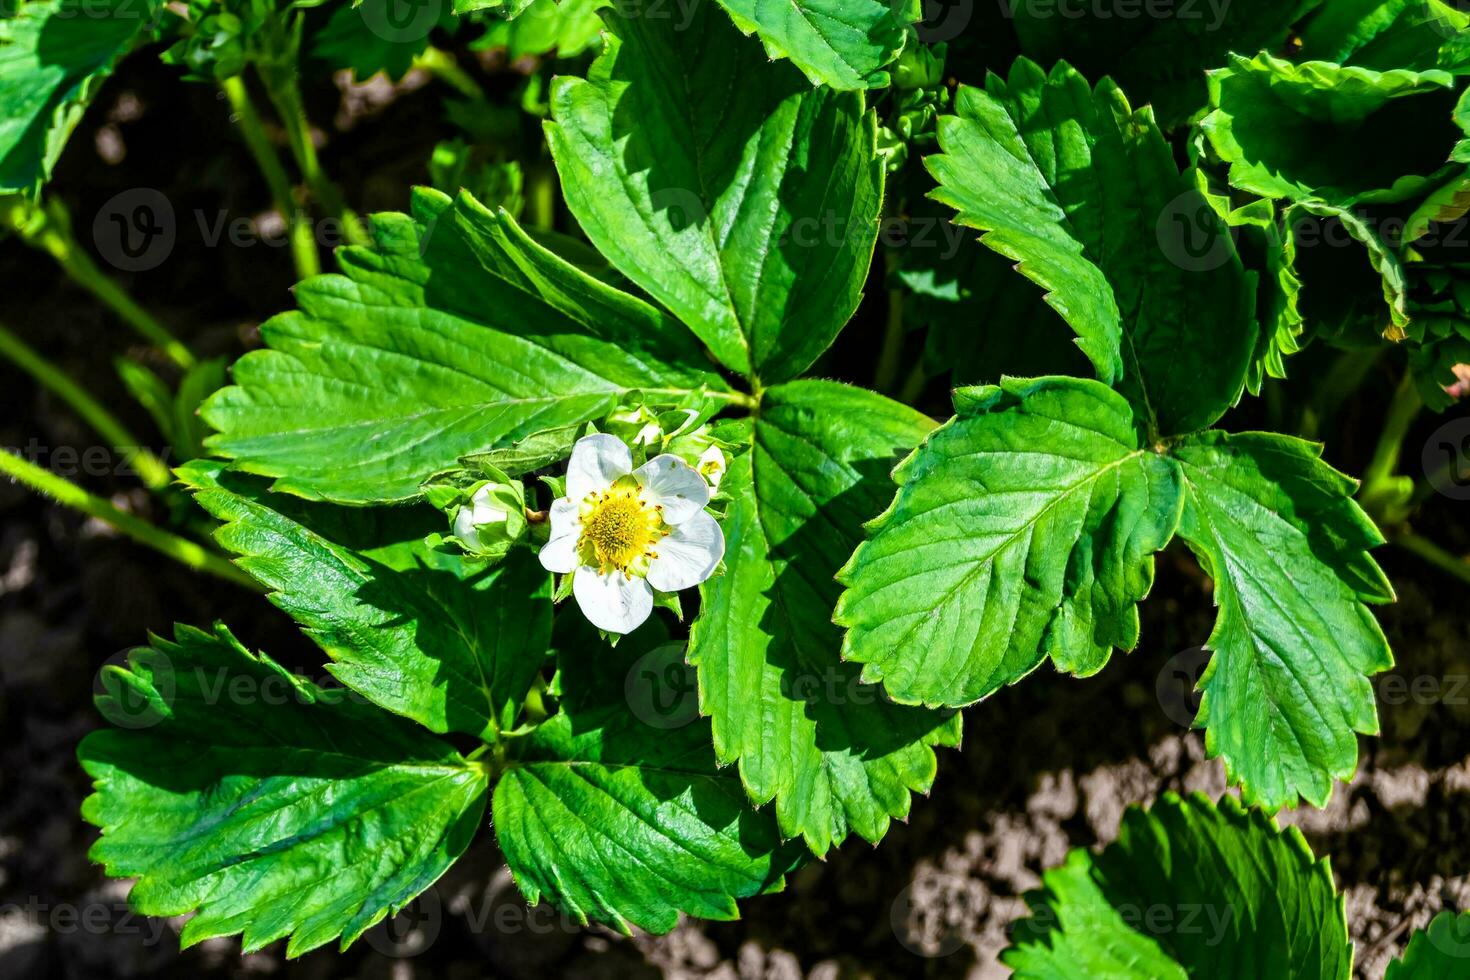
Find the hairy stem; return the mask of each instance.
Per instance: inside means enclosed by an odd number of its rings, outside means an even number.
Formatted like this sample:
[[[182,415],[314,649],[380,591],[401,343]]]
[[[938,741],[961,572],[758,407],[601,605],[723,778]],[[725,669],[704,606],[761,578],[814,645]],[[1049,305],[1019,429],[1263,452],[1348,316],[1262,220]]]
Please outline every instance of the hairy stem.
[[[23,242],[51,255],[73,281],[89,291],[127,323],[141,336],[164,351],[171,359],[184,368],[192,367],[196,361],[189,349],[155,318],[140,306],[112,279],[101,271],[72,235],[69,217],[60,202],[54,199],[44,209],[19,196],[0,197],[0,227],[12,229]]]
[[[287,221],[290,244],[298,278],[303,279],[318,275],[321,271],[320,258],[310,224],[296,201],[291,181],[274,147],[267,136],[258,113],[250,99],[243,77],[235,76],[222,81],[222,88],[230,104],[234,120],[239,126],[243,138],[269,188],[275,207]]]
[[[141,480],[151,491],[161,491],[171,484],[172,476],[167,466],[138,440],[117,417],[54,364],[44,358],[12,332],[0,324],[0,355],[11,361],[66,403],[115,450],[131,450],[134,454],[131,462]]]
[[[340,191],[323,170],[311,136],[294,64],[261,63],[258,67],[261,79],[286,131],[289,145],[299,168],[313,195],[329,216],[341,223],[347,242],[356,245],[369,245],[369,237],[359,217],[346,206]]]
[[[257,583],[225,558],[193,542],[170,533],[118,508],[108,501],[92,494],[71,482],[33,464],[8,450],[0,449],[0,473],[58,502],[104,522],[138,543],[150,548],[194,570],[207,573],[255,591],[262,591]]]

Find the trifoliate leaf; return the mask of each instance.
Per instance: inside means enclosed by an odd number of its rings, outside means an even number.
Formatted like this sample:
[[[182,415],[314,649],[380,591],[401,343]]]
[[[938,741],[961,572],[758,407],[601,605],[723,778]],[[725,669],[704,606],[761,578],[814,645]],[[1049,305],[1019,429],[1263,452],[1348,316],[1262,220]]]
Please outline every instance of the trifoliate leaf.
[[[1171,126],[1184,121],[1206,105],[1207,96],[1204,68],[1222,64],[1229,52],[1278,48],[1299,18],[1323,0],[1181,0],[1128,12],[1126,5],[1062,2],[1050,4],[1026,0],[1009,0],[1014,24],[1025,54],[1043,64],[1065,59],[1089,77],[1112,77],[1139,104],[1152,104],[1162,124]]]
[[[414,500],[424,479],[453,467],[459,457],[514,444],[527,435],[604,416],[633,389],[674,401],[701,387],[728,391],[689,331],[646,303],[590,277],[529,239],[506,213],[491,214],[465,194],[453,202],[432,190],[415,194],[415,216],[375,215],[375,246],[340,251],[343,274],[310,278],[294,290],[301,310],[275,317],[260,328],[268,349],[247,354],[234,365],[235,385],[210,398],[201,411],[219,431],[209,446],[243,470],[276,478],[274,490],[352,504]]]
[[[1050,655],[1059,670],[1086,676],[1102,668],[1113,648],[1132,649],[1140,633],[1136,606],[1152,585],[1154,553],[1169,543],[1179,519],[1183,491],[1175,465],[1142,443],[1133,414],[1123,396],[1094,381],[1066,378],[1008,379],[999,385],[957,391],[957,416],[930,436],[894,473],[901,488],[889,509],[870,525],[869,536],[838,576],[846,586],[834,620],[848,629],[843,656],[866,665],[863,679],[880,682],[899,703],[965,706],[1028,674]]]
[[[1470,66],[1457,64],[1449,50],[1452,39],[1470,29],[1470,15],[1438,0],[1333,0],[1322,5],[1301,32],[1301,49],[1295,53],[1299,60],[1333,62],[1385,71],[1395,69],[1425,71],[1436,68],[1461,72]]]
[[[1001,958],[1019,980],[1072,980],[1083,977],[1106,977],[1118,980],[1348,980],[1353,965],[1343,901],[1336,893],[1328,861],[1318,860],[1297,828],[1280,829],[1261,811],[1248,811],[1228,795],[1216,805],[1198,793],[1183,799],[1169,792],[1148,811],[1134,808],[1126,812],[1118,840],[1095,855],[1080,849],[1043,876],[1043,888],[1026,896],[1032,915],[1017,924],[1012,945]]]
[[[343,534],[345,523],[358,528],[373,516],[370,511],[329,508],[263,492],[258,481],[221,471],[219,463],[200,461],[178,471],[202,507],[225,524],[215,536],[245,570],[273,591],[272,601],[294,618],[334,661],[327,668],[342,683],[378,705],[441,733],[455,731],[488,739],[515,727],[516,715],[546,655],[551,629],[551,580],[532,553],[522,547],[494,566],[423,546],[424,527],[398,510],[388,526],[398,532],[372,540],[360,533]],[[431,510],[432,528],[443,529],[443,515]]]
[[[547,898],[579,922],[600,921],[627,933],[634,926],[658,933],[673,929],[681,912],[709,919],[736,919],[736,900],[783,888],[785,875],[803,859],[799,844],[782,844],[771,813],[752,810],[733,768],[717,769],[707,723],[690,710],[687,724],[650,723],[630,709],[623,682],[628,670],[662,638],[654,621],[611,650],[587,630],[564,640],[578,646],[560,651],[561,712],[510,745],[507,766],[495,790],[492,810],[498,841],[518,885],[531,904]]]
[[[1378,727],[1371,676],[1393,665],[1386,638],[1365,603],[1392,602],[1393,591],[1368,552],[1384,540],[1353,499],[1356,484],[1320,460],[1321,447],[1292,437],[1260,433],[1233,435],[1208,431],[1174,446],[1187,491],[1180,533],[1214,581],[1218,619],[1207,645],[1215,654],[1198,685],[1203,694],[1196,724],[1205,728],[1208,754],[1222,756],[1231,782],[1240,784],[1245,801],[1276,809],[1302,798],[1320,807],[1326,803],[1334,780],[1351,778],[1357,763],[1357,733],[1376,734]]]
[[[744,34],[758,34],[770,59],[788,58],[815,85],[842,90],[880,88],[889,84],[889,72],[882,70],[896,59],[904,45],[907,27],[922,18],[921,0],[718,0]]]
[[[1251,278],[1245,274],[1224,227],[1188,173],[1181,175],[1147,108],[1135,113],[1115,86],[1105,80],[1094,92],[1072,68],[1060,63],[1050,75],[1021,58],[1005,81],[993,76],[985,89],[961,88],[956,101],[957,115],[940,119],[941,154],[927,160],[941,187],[933,196],[959,211],[958,222],[986,232],[981,241],[1017,263],[1018,270],[1047,291],[1047,301],[1078,334],[1078,343],[1105,383],[1120,383],[1153,429],[1164,435],[1206,428],[1240,397],[1256,339]]]
[[[138,879],[128,899],[141,914],[160,916],[195,914],[182,929],[181,945],[242,933],[246,953],[288,936],[287,956],[297,956],[340,937],[343,948],[384,917],[395,913],[432,884],[465,849],[482,820],[488,787],[487,772],[423,730],[334,688],[324,689],[245,649],[221,626],[213,634],[179,626],[174,642],[159,640],[130,656],[128,669],[107,668],[99,709],[119,727],[94,733],[83,741],[77,754],[96,785],[81,814],[103,832],[89,854],[113,877]]]
[[[1457,915],[1452,911],[1446,910],[1436,915],[1427,928],[1413,933],[1402,957],[1389,962],[1384,980],[1457,980],[1465,976],[1470,963],[1470,912]]]
[[[1216,153],[1230,166],[1230,185],[1266,197],[1303,201],[1319,199],[1344,208],[1359,203],[1399,202],[1417,197],[1443,180],[1448,152],[1462,135],[1451,119],[1455,100],[1452,76],[1442,71],[1375,70],[1322,62],[1294,64],[1263,53],[1252,59],[1231,55],[1228,67],[1210,72],[1211,114],[1200,123]]]
[[[717,10],[697,4],[684,25],[640,0],[610,13],[608,48],[585,79],[560,79],[554,90],[548,136],[569,206],[594,243],[618,269],[685,321],[728,368],[773,383],[796,377],[825,350],[858,306],[873,252],[883,189],[883,167],[876,153],[876,121],[857,94],[813,88],[790,66],[769,64],[758,44],[743,38]]]
[[[0,193],[36,194],[49,177],[66,143],[92,99],[119,62],[153,27],[161,4],[152,0],[31,0],[18,6],[9,3],[0,14]]]
[[[928,792],[936,772],[933,745],[958,745],[959,715],[894,705],[878,687],[860,682],[860,666],[840,661],[841,633],[831,622],[840,587],[833,577],[862,538],[862,524],[877,515],[891,497],[890,467],[934,426],[929,419],[880,395],[826,381],[799,381],[764,392],[750,451],[736,459],[720,488],[731,498],[724,523],[727,571],[702,585],[701,614],[692,631],[689,659],[698,669],[702,713],[712,717],[716,752],[722,762],[739,762],[741,779],[758,805],[773,800],[783,835],[800,836],[820,856],[854,831],[875,844],[886,832],[891,818],[907,816],[911,791]]]

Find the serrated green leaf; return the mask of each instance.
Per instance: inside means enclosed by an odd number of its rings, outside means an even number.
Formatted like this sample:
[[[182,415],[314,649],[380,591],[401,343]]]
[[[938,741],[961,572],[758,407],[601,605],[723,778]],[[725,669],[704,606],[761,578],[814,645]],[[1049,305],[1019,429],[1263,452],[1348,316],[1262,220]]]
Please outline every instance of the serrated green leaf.
[[[1383,71],[1395,69],[1422,71],[1438,68],[1463,72],[1469,66],[1457,64],[1447,50],[1453,37],[1470,29],[1470,15],[1438,0],[1335,0],[1322,6],[1301,31],[1301,48],[1296,53],[1298,60],[1335,62]]]
[[[997,387],[962,389],[955,394],[958,416],[930,436],[896,471],[899,493],[838,577],[846,587],[834,620],[848,629],[843,656],[866,665],[864,679],[881,683],[899,703],[965,706],[1026,675],[1049,656],[1059,670],[1086,676],[1102,668],[1113,648],[1132,649],[1139,636],[1137,605],[1152,585],[1154,553],[1169,543],[1179,519],[1183,491],[1174,465],[1142,443],[1130,408],[1122,396],[1096,381],[1065,378],[1008,379]]]
[[[334,69],[349,68],[357,80],[365,81],[382,71],[395,82],[406,75],[416,58],[430,46],[433,27],[451,28],[459,3],[453,11],[440,5],[438,18],[420,26],[416,12],[412,29],[398,29],[397,0],[362,0],[337,7],[330,19],[310,41],[311,56],[327,63]]]
[[[343,274],[317,277],[295,287],[300,310],[275,317],[260,328],[268,349],[249,353],[234,365],[235,386],[213,396],[201,410],[219,432],[208,444],[243,470],[276,478],[274,490],[344,503],[385,503],[416,499],[421,481],[454,466],[459,457],[513,444],[531,434],[600,417],[634,389],[678,399],[699,388],[728,391],[691,334],[666,314],[583,273],[529,239],[508,215],[488,212],[465,194],[452,202],[439,193],[420,189],[415,196],[415,216],[379,215],[373,219],[374,247],[341,250]]]
[[[770,59],[788,58],[814,85],[843,90],[881,88],[890,84],[889,72],[882,70],[895,60],[904,46],[907,28],[922,16],[920,0],[718,0],[744,34],[758,34]]]
[[[438,734],[455,731],[488,739],[515,726],[517,713],[548,651],[551,625],[551,580],[531,552],[523,547],[493,566],[423,546],[424,528],[400,511],[390,519],[398,533],[373,549],[359,532],[343,543],[343,527],[312,528],[334,510],[262,492],[259,483],[221,470],[221,464],[201,461],[178,471],[202,508],[225,523],[215,537],[243,569],[273,591],[272,601],[294,618],[333,660],[327,669],[341,682],[383,708],[417,721]],[[335,517],[359,526],[369,517],[365,511],[335,512]],[[432,511],[433,527],[443,529],[443,516]]]
[[[432,884],[465,849],[482,819],[489,784],[485,771],[418,727],[356,700],[340,689],[323,689],[246,650],[221,626],[213,634],[179,626],[174,643],[161,640],[131,656],[128,670],[110,669],[104,680],[111,695],[98,700],[103,713],[123,727],[89,734],[77,752],[96,789],[83,805],[83,817],[103,832],[89,853],[112,877],[137,878],[128,902],[143,915],[194,915],[182,930],[181,945],[242,933],[246,953],[288,936],[287,956],[297,956],[340,937],[344,948],[380,919],[395,913]],[[136,714],[126,707],[136,701],[154,714]]]
[[[1392,203],[1416,198],[1443,179],[1448,152],[1461,136],[1451,119],[1455,100],[1452,75],[1442,71],[1374,70],[1325,62],[1291,63],[1264,53],[1253,58],[1231,55],[1228,67],[1210,72],[1211,113],[1200,124],[1215,152],[1229,165],[1230,185],[1265,197],[1303,201],[1319,199],[1343,208],[1360,203]],[[1363,153],[1364,146],[1376,147],[1375,152]]]
[[[504,48],[510,59],[545,56],[553,52],[560,58],[573,58],[596,45],[603,25],[598,10],[607,0],[530,0],[520,10],[488,25],[484,35],[473,46],[479,50]]]
[[[718,769],[711,749],[709,722],[694,717],[685,725],[649,724],[629,708],[623,683],[629,664],[667,637],[654,620],[612,650],[585,627],[560,638],[561,712],[511,745],[507,767],[494,792],[493,813],[499,845],[520,888],[531,904],[547,898],[579,922],[598,921],[627,932],[633,927],[665,933],[676,925],[680,912],[720,920],[737,918],[736,900],[783,888],[785,875],[803,859],[799,844],[782,844],[772,815],[752,809],[733,769]]]
[[[608,48],[585,79],[560,79],[553,93],[553,117],[546,130],[569,206],[595,244],[619,270],[684,320],[727,367],[771,384],[797,376],[825,350],[857,308],[873,253],[883,188],[883,167],[876,153],[876,122],[859,95],[812,88],[789,66],[768,64],[758,45],[741,37],[718,12],[699,4],[682,27],[664,12],[637,1],[610,15]]]
[[[1457,980],[1464,977],[1470,969],[1470,913],[1457,913],[1446,909],[1435,916],[1426,929],[1414,931],[1402,957],[1392,960],[1387,967],[1384,980]]]
[[[1137,104],[1151,104],[1166,127],[1185,121],[1207,104],[1207,92],[1203,69],[1223,63],[1229,52],[1279,48],[1301,16],[1323,0],[1241,0],[1176,2],[1143,9],[1111,4],[1038,3],[1033,0],[1009,0],[1013,21],[1025,55],[1045,64],[1064,59],[1090,77],[1115,79]]]
[[[1384,539],[1352,498],[1357,484],[1320,460],[1321,447],[1289,436],[1260,433],[1230,434],[1211,432],[1194,436],[1174,448],[1187,491],[1180,533],[1214,581],[1218,620],[1206,646],[1216,653],[1198,685],[1203,694],[1196,724],[1205,728],[1208,754],[1222,757],[1231,783],[1240,783],[1245,801],[1276,809],[1302,798],[1320,807],[1326,804],[1334,780],[1351,778],[1357,763],[1357,733],[1376,734],[1378,729],[1371,675],[1393,666],[1387,640],[1365,603],[1392,602],[1393,591],[1368,552]]]
[[[841,588],[833,577],[862,537],[862,524],[879,513],[891,494],[890,467],[934,426],[928,418],[874,393],[826,381],[799,381],[765,391],[749,452],[735,460],[720,489],[731,498],[723,525],[727,545],[726,572],[701,586],[701,613],[692,631],[689,659],[698,669],[701,711],[712,719],[716,752],[722,763],[738,762],[743,783],[757,805],[773,800],[783,835],[800,836],[820,856],[854,832],[875,843],[886,833],[891,818],[907,816],[911,792],[928,792],[936,772],[933,746],[959,744],[960,715],[891,704],[881,689],[859,682],[860,666],[840,662],[841,635],[830,619]]]
[[[32,0],[0,13],[0,193],[37,194],[47,179],[91,100],[119,62],[154,25],[159,3],[148,0]]]
[[[961,88],[956,100],[957,115],[940,119],[941,154],[925,161],[941,186],[934,197],[959,211],[958,222],[984,231],[981,242],[1018,263],[1017,270],[1045,289],[1047,302],[1068,322],[1103,382],[1120,384],[1157,431],[1166,435],[1207,427],[1240,398],[1258,333],[1252,316],[1253,288],[1217,215],[1202,196],[1191,173],[1181,175],[1147,108],[1135,113],[1115,86],[1105,80],[1095,91],[1069,66],[1060,63],[1049,76],[1033,63],[1020,58],[1005,81],[992,76],[985,90]]]
[[[1248,811],[1228,795],[1216,805],[1197,793],[1185,799],[1168,792],[1148,812],[1134,808],[1126,812],[1118,840],[1097,854],[1076,849],[1061,866],[1044,873],[1043,888],[1026,896],[1032,916],[1017,924],[1012,945],[1001,958],[1019,980],[1075,980],[1081,976],[1121,980],[1348,980],[1353,965],[1343,901],[1337,894],[1327,860],[1317,860],[1298,829],[1281,830],[1261,811]]]

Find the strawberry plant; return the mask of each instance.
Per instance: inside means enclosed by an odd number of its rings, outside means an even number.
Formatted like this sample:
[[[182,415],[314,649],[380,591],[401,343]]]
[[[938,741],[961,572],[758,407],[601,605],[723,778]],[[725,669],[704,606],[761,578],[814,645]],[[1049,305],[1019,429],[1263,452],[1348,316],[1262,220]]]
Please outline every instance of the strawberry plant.
[[[157,636],[103,675],[106,727],[77,750],[95,788],[82,813],[101,833],[90,854],[148,916],[189,916],[182,944],[238,934],[246,952],[285,939],[289,956],[355,940],[433,885],[480,834],[491,833],[525,898],[621,930],[670,931],[682,914],[721,920],[853,837],[877,844],[935,783],[940,749],[959,749],[963,714],[1011,684],[1069,684],[1139,646],[1158,555],[1173,546],[1191,553],[1217,607],[1195,723],[1236,796],[1166,798],[1127,817],[1118,841],[1048,872],[1004,959],[1020,977],[1348,977],[1353,957],[1341,895],[1300,834],[1273,823],[1282,808],[1325,805],[1379,727],[1372,679],[1395,663],[1371,607],[1396,598],[1372,553],[1390,539],[1464,581],[1465,563],[1413,530],[1424,488],[1398,472],[1402,441],[1419,412],[1452,407],[1470,375],[1470,266],[1453,244],[1470,208],[1470,17],[1438,0],[1223,5],[1208,26],[1184,17],[1077,29],[1014,4],[1014,51],[973,31],[938,43],[915,2],[457,2],[408,39],[371,27],[387,9],[254,0],[118,5],[89,28],[72,0],[27,0],[0,21],[0,182],[12,231],[54,257],[178,364],[179,390],[125,361],[122,378],[181,452],[148,482],[180,512],[178,535],[117,512],[5,453],[5,471],[198,568],[260,589],[319,647],[332,683],[301,678],[218,623]],[[269,319],[225,379],[76,255],[65,212],[40,196],[83,109],[121,57],[150,46],[192,83],[219,86],[288,230],[296,307]],[[361,215],[322,165],[297,77],[308,58],[361,78],[428,73],[462,96],[446,112],[464,134],[438,144],[404,210]],[[1363,484],[1324,461],[1324,424],[1386,363],[1400,382]],[[634,709],[628,670],[673,641],[697,679],[698,716],[670,728]],[[508,112],[431,39],[472,27],[475,47],[572,69],[528,71]],[[1448,913],[1412,940],[1390,977],[1451,976],[1467,926]],[[888,312],[867,387],[835,368],[868,291]],[[103,428],[114,424],[17,340],[5,352]],[[341,228],[334,270],[324,274],[306,208]],[[288,176],[245,81],[265,92],[297,176]],[[1288,388],[1311,356],[1322,380]]]

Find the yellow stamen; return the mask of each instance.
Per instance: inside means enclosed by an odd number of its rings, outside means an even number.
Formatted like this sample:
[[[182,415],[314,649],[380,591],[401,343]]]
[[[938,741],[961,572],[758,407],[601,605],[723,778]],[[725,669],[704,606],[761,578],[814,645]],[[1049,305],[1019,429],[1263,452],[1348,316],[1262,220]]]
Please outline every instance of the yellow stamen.
[[[657,556],[653,548],[669,531],[662,518],[662,508],[648,503],[642,496],[642,488],[632,481],[622,481],[605,491],[588,495],[581,504],[582,533],[577,547],[584,564],[596,567],[604,574],[616,569],[627,575],[646,575],[649,560]]]

